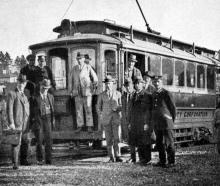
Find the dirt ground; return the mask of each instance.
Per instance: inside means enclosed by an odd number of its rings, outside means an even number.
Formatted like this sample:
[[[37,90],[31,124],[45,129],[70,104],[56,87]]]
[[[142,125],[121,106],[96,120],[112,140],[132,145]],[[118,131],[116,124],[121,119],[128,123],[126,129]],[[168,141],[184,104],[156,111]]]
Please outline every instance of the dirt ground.
[[[35,164],[28,166],[20,166],[18,170],[13,170],[10,165],[0,165],[0,185],[70,185],[95,186],[99,185],[99,186],[142,185],[220,185],[220,155],[218,155],[213,145],[203,145],[201,146],[197,146],[181,148],[177,149],[176,157],[177,163],[175,167],[169,169],[165,168],[155,167],[151,165],[145,166],[141,166],[137,164],[129,164],[125,162],[121,163],[107,163],[108,159],[107,157],[96,157],[76,160],[70,157],[62,158],[53,158],[53,165],[47,166],[39,166]],[[158,160],[158,156],[157,152],[153,152],[153,157],[152,162],[156,162]],[[128,160],[130,154],[123,154],[122,157],[124,161]]]

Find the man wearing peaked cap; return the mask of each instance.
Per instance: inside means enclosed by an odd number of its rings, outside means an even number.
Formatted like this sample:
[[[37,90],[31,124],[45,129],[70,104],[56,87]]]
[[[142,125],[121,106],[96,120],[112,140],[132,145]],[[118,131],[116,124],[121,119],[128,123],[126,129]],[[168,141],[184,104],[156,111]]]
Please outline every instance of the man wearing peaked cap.
[[[145,82],[144,89],[148,92],[152,94],[155,89],[153,85],[152,84],[152,78],[156,75],[154,73],[150,71],[146,71],[143,75],[143,78]]]
[[[122,162],[122,160],[119,156],[119,145],[118,147],[119,139],[119,128],[121,120],[121,111],[122,107],[121,98],[121,93],[113,88],[114,80],[110,75],[108,77],[107,75],[103,82],[105,83],[105,91],[100,94],[99,93],[97,104],[97,112],[99,116],[99,122],[103,127],[104,128],[107,145],[108,155],[110,158],[109,162]],[[115,152],[112,152],[112,148],[113,150]]]
[[[134,81],[134,79],[136,76],[140,76],[142,77],[141,73],[139,69],[135,67],[135,63],[136,63],[138,62],[136,58],[136,55],[130,54],[130,56],[128,60],[128,68],[125,72],[125,78],[129,78],[133,80],[131,81]]]
[[[41,165],[43,164],[43,150],[42,146],[43,144],[43,140],[44,138],[45,150],[45,163],[47,164],[51,164],[52,162],[52,128],[55,128],[54,107],[54,99],[53,95],[48,92],[48,91],[51,86],[51,82],[47,79],[43,79],[40,84],[40,91],[36,96],[34,104],[34,109],[33,107],[35,121],[34,125],[32,128],[36,138],[36,153],[38,164]]]
[[[98,84],[98,78],[96,73],[90,64],[86,64],[85,61],[85,54],[78,52],[76,58],[78,64],[73,67],[71,73],[71,79],[70,77],[71,83],[70,82],[71,88],[71,96],[74,97],[75,101],[75,108],[77,112],[76,113],[77,127],[76,132],[80,132],[85,124],[86,124],[88,132],[92,132],[93,126],[92,104],[92,96],[95,92]],[[85,122],[84,120],[85,117]]]
[[[159,152],[159,161],[156,165],[156,166],[167,167],[173,166],[175,163],[175,156],[174,137],[173,130],[174,126],[174,122],[176,115],[176,109],[174,101],[170,92],[163,88],[162,76],[160,75],[155,75],[153,78],[153,82],[155,89],[155,90],[152,95],[153,99],[153,105],[152,103],[153,108],[152,113],[152,121],[153,123],[156,136],[156,145]],[[166,163],[168,160],[168,166]],[[166,155],[167,153],[167,157],[166,159]]]
[[[9,128],[13,130],[20,130],[21,132],[20,136],[21,140],[18,145],[12,145],[12,157],[13,169],[18,169],[18,164],[19,152],[20,150],[20,164],[23,165],[29,165],[28,161],[27,160],[28,146],[28,142],[27,135],[25,135],[28,131],[28,121],[30,108],[29,107],[29,103],[27,98],[24,93],[24,89],[26,85],[27,81],[27,79],[25,75],[19,74],[18,78],[17,79],[17,86],[15,90],[14,91],[10,91],[8,95],[7,108],[7,112]]]

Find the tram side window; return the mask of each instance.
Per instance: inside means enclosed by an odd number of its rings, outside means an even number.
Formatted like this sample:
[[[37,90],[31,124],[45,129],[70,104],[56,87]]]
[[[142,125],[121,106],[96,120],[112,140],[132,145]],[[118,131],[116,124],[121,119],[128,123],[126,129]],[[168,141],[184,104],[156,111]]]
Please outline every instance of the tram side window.
[[[197,65],[197,88],[205,88],[205,69],[203,65]]]
[[[166,85],[172,85],[173,83],[173,63],[171,59],[167,58],[163,58],[162,61],[162,68],[163,80],[163,84]]]
[[[214,89],[215,87],[214,83],[215,81],[215,71],[214,67],[210,66],[208,66],[207,69],[207,88],[210,89]]]
[[[51,57],[52,61],[52,70],[54,75],[54,79],[56,83],[56,87],[57,91],[59,89],[66,89],[66,61],[63,59],[59,57],[52,57],[54,56]]]
[[[180,61],[175,61],[175,85],[178,86],[184,86],[184,62]]]
[[[116,77],[117,73],[117,69],[116,60],[116,55],[115,51],[111,50],[106,50],[104,54],[105,58],[106,70],[106,75],[110,75],[114,78],[118,78]]]
[[[187,86],[190,87],[195,87],[195,68],[194,64],[190,63],[187,63],[187,69],[186,67],[187,77]]]
[[[153,73],[157,75],[161,73],[161,57],[156,55],[149,55],[148,58],[148,70],[153,72]]]

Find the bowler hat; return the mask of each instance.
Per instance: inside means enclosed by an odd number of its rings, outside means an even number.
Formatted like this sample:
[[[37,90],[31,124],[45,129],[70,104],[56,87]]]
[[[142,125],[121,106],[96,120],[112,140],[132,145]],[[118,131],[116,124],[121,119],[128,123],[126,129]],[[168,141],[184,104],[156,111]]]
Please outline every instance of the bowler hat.
[[[17,82],[18,81],[22,83],[27,82],[27,78],[26,75],[20,74],[19,75],[17,78]]]
[[[134,79],[134,84],[142,82],[140,83],[144,83],[143,78],[140,76],[136,76]]]
[[[146,76],[152,78],[156,75],[152,72],[150,71],[145,71],[143,75],[144,76]]]
[[[41,55],[37,57],[39,58],[36,60],[40,61],[46,58],[46,56],[45,55]]]
[[[103,82],[106,83],[110,82],[114,82],[114,79],[111,77],[113,76],[107,75],[104,80]]]
[[[89,57],[89,54],[86,54],[84,55],[85,59],[90,60],[92,59]]]
[[[129,61],[135,62],[136,63],[137,62],[136,55],[131,54],[129,58]]]
[[[48,89],[51,87],[51,83],[49,79],[43,79],[41,83],[41,86],[45,88],[49,88]]]
[[[126,78],[124,82],[124,86],[130,86],[128,85],[132,84],[132,79],[130,78]]]
[[[77,56],[76,57],[77,59],[84,58],[85,58],[85,55],[79,52],[77,52]]]
[[[35,60],[35,55],[33,54],[29,54],[26,58],[27,61],[34,60]]]

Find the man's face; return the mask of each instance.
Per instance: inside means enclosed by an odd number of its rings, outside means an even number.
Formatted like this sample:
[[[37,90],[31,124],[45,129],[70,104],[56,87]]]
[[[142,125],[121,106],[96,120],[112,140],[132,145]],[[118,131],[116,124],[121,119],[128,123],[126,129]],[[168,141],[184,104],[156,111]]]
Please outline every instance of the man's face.
[[[45,86],[41,86],[41,93],[43,94],[47,94],[47,93],[49,89],[44,87]]]
[[[126,92],[131,93],[133,90],[133,84],[131,83],[129,84],[128,84],[125,86]]]
[[[112,91],[113,89],[113,82],[106,82],[105,85],[107,91]]]
[[[35,59],[34,58],[29,60],[29,65],[31,66],[35,66]]]
[[[137,91],[141,91],[143,88],[143,83],[138,81],[138,83],[137,81],[134,85],[135,90]]]
[[[83,65],[85,60],[85,58],[83,57],[77,59],[79,65]]]
[[[23,92],[25,88],[27,83],[25,82],[19,82],[19,80],[17,86],[19,90]]]
[[[154,86],[157,90],[161,88],[162,88],[162,79],[155,79],[154,81],[153,79],[153,84]]]
[[[46,62],[45,58],[41,58],[39,59],[38,60],[39,66],[42,67],[46,66]]]
[[[133,61],[129,61],[128,66],[129,68],[133,69],[135,65],[135,62]]]
[[[85,59],[85,63],[88,64],[90,63],[90,60],[89,59]]]

